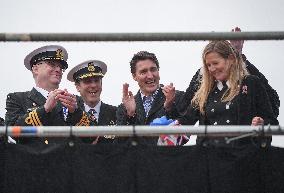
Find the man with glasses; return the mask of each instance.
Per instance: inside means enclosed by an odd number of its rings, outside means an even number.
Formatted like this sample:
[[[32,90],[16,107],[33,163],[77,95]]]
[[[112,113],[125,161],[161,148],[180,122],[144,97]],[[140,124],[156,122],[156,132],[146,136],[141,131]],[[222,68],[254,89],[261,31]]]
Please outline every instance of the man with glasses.
[[[27,55],[24,61],[25,67],[32,72],[33,77],[35,81],[35,84],[31,91],[11,93],[7,95],[6,104],[6,110],[7,110],[5,118],[6,125],[11,126],[49,126],[88,125],[89,122],[86,113],[79,108],[77,108],[77,101],[76,97],[65,89],[59,89],[59,85],[61,81],[63,73],[68,67],[67,61],[68,55],[66,49],[61,46],[55,45],[49,45],[37,49]],[[46,144],[51,143],[56,143],[61,140],[54,138],[50,139],[44,138],[34,140],[22,138],[19,138],[18,142],[23,143],[29,143],[33,142]]]

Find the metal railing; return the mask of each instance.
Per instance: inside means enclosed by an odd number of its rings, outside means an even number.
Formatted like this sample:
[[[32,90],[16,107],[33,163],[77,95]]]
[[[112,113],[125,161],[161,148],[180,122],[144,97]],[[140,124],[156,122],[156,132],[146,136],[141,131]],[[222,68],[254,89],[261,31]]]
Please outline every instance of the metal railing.
[[[4,42],[27,41],[189,41],[196,40],[194,41],[203,40],[260,40],[284,40],[284,31],[268,31],[264,32],[204,32],[172,33],[0,33],[0,41]]]
[[[61,137],[76,136],[80,137],[87,136],[100,136],[105,135],[128,136],[158,136],[162,134],[177,134],[196,135],[219,136],[237,136],[247,134],[249,133],[256,136],[259,135],[271,136],[272,135],[284,135],[284,128],[280,126],[272,126],[268,125],[264,126],[234,126],[230,125],[230,126],[168,126],[79,126],[81,127],[73,126],[44,126],[32,127],[16,126],[0,127],[0,135],[19,136],[35,136],[44,137],[48,136]]]

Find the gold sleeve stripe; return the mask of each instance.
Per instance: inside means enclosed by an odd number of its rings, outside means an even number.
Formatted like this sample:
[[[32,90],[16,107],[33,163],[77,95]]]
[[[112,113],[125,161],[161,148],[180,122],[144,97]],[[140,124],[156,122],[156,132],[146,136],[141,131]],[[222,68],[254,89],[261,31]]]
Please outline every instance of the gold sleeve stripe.
[[[32,113],[31,116],[33,121],[35,125],[33,126],[38,126],[39,125],[35,116],[35,113]]]
[[[35,112],[35,117],[39,125],[43,125],[42,124],[40,120],[36,111],[36,109],[34,110]]]
[[[36,126],[41,126],[42,124],[40,120],[36,111],[36,109],[34,110],[31,112],[30,112],[28,117],[26,117],[25,122],[26,124]]]
[[[76,125],[77,126],[90,126],[90,120],[89,120],[87,115],[84,111],[83,114],[80,120]]]

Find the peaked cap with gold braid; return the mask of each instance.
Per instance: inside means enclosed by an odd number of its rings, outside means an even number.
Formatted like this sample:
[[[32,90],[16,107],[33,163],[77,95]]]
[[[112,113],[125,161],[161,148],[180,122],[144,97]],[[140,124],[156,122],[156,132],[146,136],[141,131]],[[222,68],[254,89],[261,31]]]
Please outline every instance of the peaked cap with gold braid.
[[[97,60],[89,60],[79,64],[70,70],[70,71],[67,76],[67,79],[72,82],[78,81],[85,78],[92,77],[97,77],[95,76],[103,77],[107,71],[107,66],[104,62]]]

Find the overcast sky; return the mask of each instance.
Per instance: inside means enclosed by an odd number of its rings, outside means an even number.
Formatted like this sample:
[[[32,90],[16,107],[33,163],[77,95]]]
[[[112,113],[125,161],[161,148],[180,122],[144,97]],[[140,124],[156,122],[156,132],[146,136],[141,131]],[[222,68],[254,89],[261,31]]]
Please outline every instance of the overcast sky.
[[[10,33],[85,32],[193,32],[230,31],[233,27],[238,26],[244,31],[284,31],[284,1],[280,0],[261,1],[257,0],[218,0],[214,1],[206,0],[178,0],[174,1],[166,0],[102,0],[98,1],[94,0],[67,1],[53,0],[46,1],[32,0],[21,1],[17,0],[1,0],[0,13],[0,33]],[[108,71],[103,81],[103,87],[102,100],[107,103],[117,105],[121,102],[122,84],[128,82],[132,91],[136,93],[138,88],[130,75],[129,62],[133,54],[141,50],[146,50],[155,53],[160,63],[160,68],[161,83],[166,84],[173,82],[176,88],[182,91],[186,89],[193,75],[202,64],[201,57],[202,50],[208,42],[202,41],[195,42],[71,42],[26,42],[0,43],[1,68],[0,116],[5,117],[5,102],[7,94],[11,92],[31,90],[34,83],[31,73],[24,66],[24,57],[32,50],[48,44],[59,44],[65,47],[69,54],[68,64],[72,67],[86,60],[95,59],[104,61],[108,66]],[[243,50],[249,60],[266,76],[273,88],[277,91],[283,104],[284,89],[283,85],[284,59],[283,55],[284,47],[284,41],[246,41]],[[71,92],[78,95],[73,84],[66,79],[66,73],[63,78],[60,88],[66,88]],[[284,125],[284,105],[281,104],[279,119],[280,124]]]

